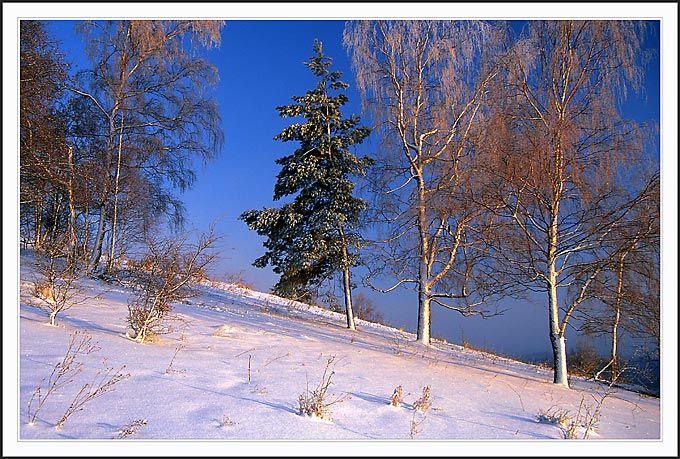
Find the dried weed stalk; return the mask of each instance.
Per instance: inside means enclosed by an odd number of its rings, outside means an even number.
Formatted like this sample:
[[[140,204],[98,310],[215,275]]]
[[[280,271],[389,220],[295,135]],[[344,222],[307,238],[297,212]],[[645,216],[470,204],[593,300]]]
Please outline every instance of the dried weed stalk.
[[[332,378],[335,373],[332,369],[335,363],[335,355],[328,358],[320,383],[314,390],[309,391],[309,381],[307,381],[307,386],[305,392],[299,396],[298,400],[299,404],[299,414],[317,417],[321,419],[330,420],[331,416],[330,407],[335,404],[342,402],[350,398],[350,394],[346,394],[341,396],[333,396],[328,394],[328,390],[332,383]]]
[[[85,404],[102,395],[113,390],[113,386],[119,382],[130,377],[129,373],[124,374],[120,372],[127,366],[123,365],[117,372],[113,373],[113,368],[106,367],[106,361],[104,361],[104,369],[97,372],[90,383],[84,384],[74,397],[69,406],[57,424],[55,428],[60,429],[68,418],[75,413],[83,410]]]
[[[82,370],[83,363],[75,360],[80,355],[87,355],[100,349],[92,341],[91,336],[85,331],[76,331],[71,333],[68,347],[64,356],[54,367],[45,385],[45,377],[41,380],[28,403],[28,412],[29,424],[33,424],[36,417],[49,396],[53,394],[60,389],[71,383],[74,379]],[[34,401],[38,404],[33,406]]]
[[[414,402],[413,406],[414,410],[424,413],[428,412],[432,405],[431,397],[430,393],[431,389],[429,385],[423,388],[423,392],[420,398]]]

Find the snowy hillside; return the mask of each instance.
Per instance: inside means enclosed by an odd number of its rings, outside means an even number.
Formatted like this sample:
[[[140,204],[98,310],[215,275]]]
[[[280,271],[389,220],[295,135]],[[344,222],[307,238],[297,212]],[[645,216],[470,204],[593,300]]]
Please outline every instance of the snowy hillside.
[[[181,320],[177,330],[153,344],[139,344],[126,338],[127,289],[90,279],[83,282],[89,299],[57,316],[57,327],[46,325],[47,313],[33,306],[32,284],[35,280],[29,255],[22,252],[19,321],[19,385],[15,419],[18,441],[14,454],[80,455],[80,447],[92,454],[285,455],[411,455],[533,455],[550,451],[575,455],[595,446],[610,454],[618,452],[611,440],[625,440],[621,454],[647,454],[662,444],[660,400],[617,389],[603,398],[607,387],[575,379],[570,390],[552,385],[550,370],[439,342],[427,347],[414,343],[414,336],[388,327],[359,320],[356,333],[346,329],[343,315],[227,284],[203,285],[201,295],[174,307]],[[96,349],[78,354],[72,363],[82,362],[82,372],[72,375],[72,381],[47,395],[48,380],[56,364],[65,357],[71,337],[89,336]],[[329,407],[330,420],[299,415],[299,395],[318,387],[326,368],[332,379],[327,400],[342,399]],[[601,416],[588,441],[564,440],[564,428],[538,416],[562,413],[574,421],[581,405],[581,420],[595,411],[601,401]],[[112,368],[107,377],[130,374],[68,416],[61,428],[55,428],[79,390],[105,368]],[[431,406],[423,412],[413,409],[426,386],[430,386]],[[397,385],[403,387],[403,402],[397,408],[389,403]],[[41,387],[42,406],[38,407],[36,388]],[[107,440],[103,442],[73,442],[68,440]],[[241,440],[227,443],[213,440]]]

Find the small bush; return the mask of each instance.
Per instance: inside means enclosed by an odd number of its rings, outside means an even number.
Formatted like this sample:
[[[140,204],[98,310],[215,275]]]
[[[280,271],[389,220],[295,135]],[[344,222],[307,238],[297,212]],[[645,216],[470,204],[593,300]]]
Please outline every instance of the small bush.
[[[420,398],[414,402],[413,407],[415,411],[418,411],[423,413],[427,413],[431,407],[432,403],[430,393],[431,389],[430,386],[425,386],[423,390],[422,394]]]
[[[79,285],[79,281],[83,276],[72,257],[63,257],[58,247],[50,247],[42,251],[36,251],[35,269],[39,277],[35,282],[33,296],[40,301],[38,307],[45,310],[49,313],[48,324],[56,326],[56,318],[58,314],[69,309],[74,305],[86,301],[82,296],[82,290]]]
[[[149,238],[147,242],[146,253],[140,260],[131,263],[131,274],[136,287],[135,292],[128,305],[127,321],[132,331],[128,336],[138,342],[153,342],[159,335],[173,331],[171,324],[179,318],[170,314],[173,308],[171,302],[182,301],[197,294],[194,288],[195,284],[206,279],[206,268],[217,256],[212,250],[218,239],[210,229],[210,233],[201,235],[196,244],[189,244],[187,235],[159,239]]]
[[[607,364],[607,360],[599,355],[594,345],[589,341],[585,341],[580,343],[568,354],[567,359],[569,363],[571,373],[576,376],[591,378],[595,378],[601,368]]]
[[[399,385],[395,389],[390,399],[390,403],[392,406],[399,407],[403,401],[402,396],[403,398],[403,386]]]
[[[307,381],[307,389],[298,397],[299,407],[299,413],[302,415],[307,415],[327,420],[331,420],[330,406],[342,402],[350,398],[350,394],[334,397],[328,394],[328,390],[332,383],[332,378],[335,373],[331,368],[335,362],[335,356],[331,356],[327,361],[321,380],[317,387],[313,390],[309,391],[309,384]]]
[[[55,366],[47,381],[47,383],[43,390],[44,377],[28,403],[28,411],[29,424],[32,424],[49,396],[55,393],[60,389],[73,382],[76,376],[82,372],[83,363],[75,359],[80,356],[88,355],[101,349],[96,345],[92,343],[90,335],[85,331],[76,331],[71,334],[69,344],[64,357]],[[106,368],[97,372],[90,383],[85,383],[75,395],[65,412],[57,423],[55,428],[60,429],[68,418],[75,413],[81,411],[86,403],[112,390],[114,385],[124,379],[129,378],[130,374],[119,373],[125,368],[125,364],[114,374],[112,368]],[[33,407],[34,400],[38,405]]]
[[[170,361],[168,366],[165,371],[165,374],[178,373],[184,373],[186,370],[179,370],[172,368],[176,357],[179,352],[186,347],[186,337],[183,333],[180,337],[180,343],[175,349],[173,356]]]
[[[537,417],[538,421],[542,423],[552,424],[560,426],[566,428],[568,423],[573,417],[569,411],[565,409],[560,409],[556,407],[551,407],[546,410],[539,410]]]
[[[58,390],[71,383],[78,374],[82,372],[83,363],[75,359],[81,355],[87,355],[100,349],[94,344],[92,344],[90,335],[86,332],[75,331],[70,336],[69,344],[64,357],[55,365],[44,387],[45,377],[41,380],[28,403],[28,407],[27,412],[29,420],[29,424],[33,424],[37,415],[48,398]],[[33,406],[34,401],[38,404]]]
[[[90,401],[108,392],[113,390],[113,386],[119,382],[130,377],[130,373],[124,374],[120,372],[127,366],[123,365],[117,372],[113,373],[113,368],[106,367],[106,362],[104,362],[105,369],[97,372],[90,383],[84,384],[74,397],[69,406],[58,422],[55,428],[60,429],[68,418],[75,413],[83,410],[83,406]]]
[[[611,385],[605,391],[597,396],[590,394],[596,404],[592,405],[585,403],[585,396],[582,396],[577,412],[575,414],[565,409],[559,409],[553,406],[547,410],[538,410],[538,421],[552,424],[559,426],[565,439],[578,439],[576,438],[588,439],[592,433],[596,432],[599,425],[602,407],[606,398],[613,393]]]
[[[254,288],[253,284],[245,279],[244,271],[240,271],[237,273],[232,273],[227,275],[226,279],[226,283],[238,288],[245,289],[253,290]]]
[[[419,420],[417,415],[419,411],[414,411],[412,417],[410,421],[410,426],[409,439],[414,439],[416,435],[417,435],[423,431],[420,429],[420,425],[423,424],[427,417],[425,413],[422,413]]]
[[[126,424],[123,428],[118,431],[118,435],[117,439],[124,439],[128,437],[137,433],[137,428],[147,424],[147,420],[133,420],[132,424]]]
[[[234,421],[232,421],[228,415],[224,415],[221,420],[220,423],[220,427],[227,427],[232,426],[236,424]]]
[[[384,324],[385,322],[384,315],[376,309],[371,299],[366,296],[363,292],[361,292],[354,296],[353,303],[354,313],[357,318],[371,322]]]

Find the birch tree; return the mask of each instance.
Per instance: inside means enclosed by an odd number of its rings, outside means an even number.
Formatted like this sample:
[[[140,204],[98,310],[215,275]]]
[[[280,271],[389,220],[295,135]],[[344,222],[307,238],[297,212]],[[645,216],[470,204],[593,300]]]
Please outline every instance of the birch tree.
[[[411,286],[418,294],[418,314],[417,341],[430,344],[430,310],[433,303],[466,315],[486,313],[480,306],[486,299],[479,270],[485,249],[484,230],[488,225],[486,209],[474,203],[475,140],[479,138],[488,86],[495,75],[494,60],[499,50],[498,29],[479,21],[354,21],[346,23],[344,42],[349,51],[365,110],[370,113],[383,140],[381,157],[373,179],[375,195],[375,215],[383,234],[376,262],[367,280],[375,289],[385,292],[404,286]],[[373,279],[380,276],[396,276],[397,282],[386,288],[378,288]]]
[[[565,333],[576,309],[585,300],[606,263],[598,249],[613,236],[613,230],[638,203],[638,199],[619,200],[625,190],[640,189],[632,168],[644,164],[644,143],[648,133],[635,123],[622,119],[620,107],[628,91],[639,89],[642,80],[641,61],[642,24],[630,21],[530,21],[527,34],[516,39],[504,61],[504,80],[498,91],[505,91],[507,97],[497,112],[502,121],[489,134],[505,140],[489,143],[498,159],[488,170],[498,178],[497,189],[504,204],[501,214],[509,224],[499,236],[500,256],[507,270],[518,283],[533,291],[545,292],[547,298],[549,334],[554,360],[554,383],[568,387]]]
[[[595,280],[595,284],[589,296],[594,304],[580,310],[577,318],[581,324],[578,330],[594,336],[608,336],[610,340],[610,357],[606,365],[597,372],[596,378],[608,370],[612,382],[617,381],[622,371],[619,361],[620,338],[624,332],[642,339],[658,352],[660,345],[660,330],[659,263],[660,247],[659,204],[660,190],[659,174],[654,174],[646,187],[642,189],[638,203],[612,231],[612,237],[601,246],[602,259],[609,260],[600,274]]]
[[[222,21],[119,20],[115,21],[86,21],[78,28],[86,42],[93,69],[85,73],[91,78],[89,87],[72,87],[72,91],[90,100],[105,122],[105,131],[101,133],[105,146],[101,160],[103,166],[97,210],[98,223],[92,251],[91,268],[96,269],[100,260],[107,224],[110,237],[107,270],[112,268],[120,227],[120,211],[129,189],[126,179],[129,171],[136,169],[151,189],[158,212],[181,218],[182,206],[172,195],[171,188],[186,189],[194,183],[195,175],[191,168],[193,159],[211,160],[220,150],[223,138],[215,101],[210,92],[217,80],[217,70],[196,52],[199,48],[219,46]]]
[[[50,37],[43,22],[22,20],[20,24],[20,176],[20,211],[23,224],[22,235],[26,240],[31,240],[38,249],[46,245],[48,238],[60,237],[67,231],[65,213],[69,203],[67,195],[68,165],[67,126],[60,108],[63,104],[63,89],[68,77],[68,66],[54,39]]]

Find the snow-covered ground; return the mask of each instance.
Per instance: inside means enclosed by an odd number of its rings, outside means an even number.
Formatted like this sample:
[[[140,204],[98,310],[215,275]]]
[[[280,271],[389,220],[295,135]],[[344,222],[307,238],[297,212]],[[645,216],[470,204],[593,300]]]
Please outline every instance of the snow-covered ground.
[[[58,315],[56,327],[46,325],[47,313],[30,305],[33,275],[30,254],[21,252],[18,334],[17,403],[5,405],[3,434],[7,455],[260,455],[522,455],[618,454],[622,456],[662,454],[671,439],[662,424],[661,400],[618,389],[604,399],[599,423],[588,441],[565,440],[560,425],[538,421],[541,412],[562,410],[575,417],[581,403],[594,411],[606,387],[588,381],[572,379],[571,390],[552,384],[550,370],[439,342],[427,347],[416,343],[412,334],[358,319],[356,333],[346,329],[344,315],[226,284],[203,285],[201,295],[173,308],[182,319],[177,330],[153,344],[139,344],[126,338],[127,289],[88,279],[82,282],[90,299]],[[75,356],[83,372],[73,376],[73,380],[45,398],[32,425],[28,418],[38,409],[35,397],[29,413],[28,404],[40,385],[43,395],[53,368],[64,357],[72,334],[78,330],[89,335],[99,350]],[[330,358],[333,373],[329,396],[346,398],[330,407],[330,421],[299,415],[299,395],[318,386]],[[55,428],[80,388],[106,367],[130,375],[68,417],[60,429]],[[425,414],[412,408],[425,386],[430,386],[432,406]],[[404,389],[403,404],[396,408],[389,403],[396,386]],[[13,418],[6,413],[14,407]]]

